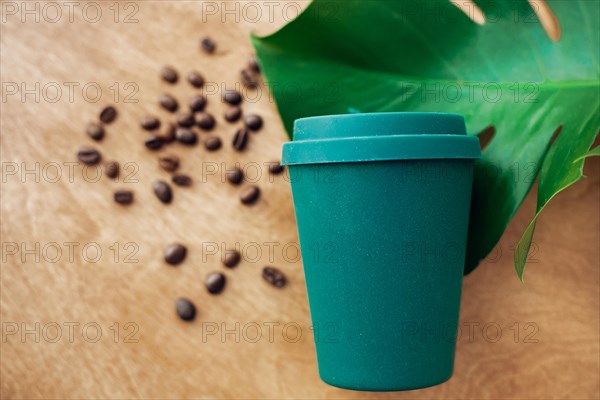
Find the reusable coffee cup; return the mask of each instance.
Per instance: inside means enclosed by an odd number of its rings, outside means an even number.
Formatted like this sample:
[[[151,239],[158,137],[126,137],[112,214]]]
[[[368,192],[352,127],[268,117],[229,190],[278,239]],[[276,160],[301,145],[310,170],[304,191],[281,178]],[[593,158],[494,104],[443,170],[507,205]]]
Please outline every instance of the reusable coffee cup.
[[[376,113],[323,116],[295,120],[293,141],[283,145],[282,165],[288,165],[314,332],[320,378],[326,383],[342,388],[371,391],[392,391],[422,388],[445,382],[452,375],[456,342],[474,163],[481,156],[478,138],[466,134],[463,116],[443,113]]]

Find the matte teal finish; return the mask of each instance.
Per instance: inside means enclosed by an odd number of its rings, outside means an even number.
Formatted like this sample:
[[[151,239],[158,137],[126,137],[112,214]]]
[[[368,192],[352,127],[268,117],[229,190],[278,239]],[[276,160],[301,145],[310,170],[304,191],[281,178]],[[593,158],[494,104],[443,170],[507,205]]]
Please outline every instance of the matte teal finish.
[[[315,142],[301,147],[285,144],[282,159],[289,169],[316,344],[320,376],[327,384],[349,389],[375,391],[390,391],[422,388],[444,382],[452,375],[464,262],[474,160],[479,154],[479,146],[473,154],[472,137],[466,136],[462,117],[452,114],[370,114],[311,118],[297,121],[295,139]],[[364,136],[350,145],[348,140],[339,138],[340,146],[355,146],[357,155],[370,134],[379,136],[390,135],[423,135],[422,148],[411,142],[415,152],[422,155],[424,159],[411,159],[411,153],[397,148],[398,160],[369,161],[361,158],[342,162],[320,162],[324,154],[315,154],[312,163],[305,151],[322,148],[324,138]],[[438,158],[439,150],[431,147],[435,131],[465,140],[454,149],[465,158]],[[389,156],[395,149],[380,150]],[[380,154],[372,153],[372,159],[377,160]],[[426,159],[428,149],[434,158]],[[372,131],[368,120],[374,121]],[[301,159],[307,164],[296,164]]]

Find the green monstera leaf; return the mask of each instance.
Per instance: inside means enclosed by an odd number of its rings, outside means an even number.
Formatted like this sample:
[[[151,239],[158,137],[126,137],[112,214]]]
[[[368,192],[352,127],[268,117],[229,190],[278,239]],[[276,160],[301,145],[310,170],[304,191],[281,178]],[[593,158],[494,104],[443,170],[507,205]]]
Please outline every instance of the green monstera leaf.
[[[528,254],[532,241],[537,219],[543,209],[554,196],[579,180],[583,175],[583,169],[584,159],[587,157],[600,155],[600,146],[586,153],[586,149],[590,147],[589,138],[581,140],[574,130],[561,135],[554,146],[550,150],[542,167],[538,189],[537,213],[527,227],[517,245],[514,257],[515,267],[520,280],[523,281],[523,274]],[[591,130],[598,126],[597,118],[589,120],[594,125]]]
[[[289,135],[295,118],[318,115],[359,112],[406,111],[433,111],[464,114],[469,132],[478,133],[492,126],[495,134],[476,165],[465,273],[472,271],[493,248],[530,190],[541,168],[539,190],[540,210],[553,196],[580,176],[583,160],[575,161],[588,151],[599,128],[599,9],[597,1],[577,0],[548,2],[563,30],[557,43],[549,39],[530,4],[524,0],[484,0],[476,2],[487,19],[485,25],[476,24],[447,0],[423,0],[343,1],[315,0],[299,17],[274,34],[266,37],[253,37],[253,44]],[[514,255],[520,278],[534,228],[535,220],[529,227]],[[560,129],[562,133],[551,146],[552,136]]]

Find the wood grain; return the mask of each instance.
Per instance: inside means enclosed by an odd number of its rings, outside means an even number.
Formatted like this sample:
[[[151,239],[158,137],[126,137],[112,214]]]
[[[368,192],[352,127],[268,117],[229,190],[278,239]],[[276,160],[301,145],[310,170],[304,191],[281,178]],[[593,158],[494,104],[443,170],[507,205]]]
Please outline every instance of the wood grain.
[[[119,3],[119,22],[114,22],[113,2],[101,2],[102,18],[96,24],[82,16],[83,2],[76,9],[71,23],[65,6],[60,20],[48,23],[41,14],[48,3],[28,2],[40,6],[40,22],[6,7],[22,3],[2,2],[1,55],[2,95],[0,126],[2,169],[1,211],[2,256],[0,304],[2,327],[0,382],[1,398],[213,398],[244,399],[323,398],[373,399],[396,398],[497,399],[596,398],[600,397],[599,161],[588,162],[586,179],[559,196],[543,213],[535,235],[536,252],[525,273],[526,285],[519,284],[512,264],[513,247],[534,210],[535,199],[530,195],[489,260],[465,279],[461,312],[461,338],[458,344],[454,377],[445,384],[425,390],[402,393],[365,393],[341,390],[325,385],[318,378],[301,262],[295,259],[296,231],[289,184],[282,175],[270,180],[264,173],[257,182],[264,195],[253,208],[239,205],[239,189],[222,182],[223,164],[249,166],[277,159],[286,136],[275,106],[264,86],[257,100],[245,100],[244,113],[257,112],[265,118],[265,128],[253,136],[247,153],[233,153],[229,143],[236,128],[225,123],[219,93],[225,87],[232,87],[251,50],[249,31],[266,32],[285,22],[281,6],[255,23],[239,9],[239,22],[234,15],[206,15],[205,2],[150,1],[137,3],[136,23],[122,23],[130,3]],[[173,87],[158,80],[158,70],[169,63],[183,73],[195,68],[207,76],[208,110],[219,119],[214,134],[222,137],[226,146],[217,153],[207,153],[202,147],[167,149],[182,156],[182,171],[191,173],[196,183],[190,189],[176,188],[174,204],[165,207],[152,195],[151,182],[169,178],[142,144],[146,134],[137,125],[144,113],[157,114],[164,122],[171,117],[157,106],[157,95],[170,91],[184,103],[195,91],[183,81]],[[93,144],[83,133],[85,123],[95,118],[103,104],[114,103],[114,82],[119,88],[117,121],[108,127],[106,139],[98,146],[105,158],[135,165],[137,184],[84,178],[81,166],[74,167],[72,180],[66,162],[73,162],[78,145]],[[212,270],[223,270],[217,255],[209,254],[214,242],[221,251],[236,244],[263,251],[255,262],[245,261],[236,269],[225,271],[229,282],[224,293],[213,298],[202,288],[203,277]],[[166,267],[161,258],[163,247],[173,241],[185,242],[190,250],[186,262],[178,268]],[[190,297],[199,307],[199,317],[192,325],[179,321],[174,314],[174,301],[181,296]],[[281,291],[268,286],[259,275],[266,264],[280,267],[289,277],[290,285]],[[112,191],[123,187],[135,190],[135,205],[121,208],[112,202]],[[218,52],[210,57],[198,52],[198,39],[209,34],[218,42]],[[92,263],[94,243],[103,251],[100,260]],[[12,254],[13,243],[35,252]],[[39,98],[22,92],[39,84]],[[92,101],[96,84],[103,92],[97,103]],[[126,83],[135,83],[140,90],[125,102],[132,89]],[[62,88],[62,95],[53,103],[53,86]],[[136,247],[135,262],[125,263],[125,257]],[[68,82],[77,83],[72,100],[68,96]],[[78,244],[71,260],[66,243]],[[68,323],[78,323],[70,341]],[[54,263],[55,244],[63,253]],[[263,335],[254,343],[257,324]],[[63,334],[53,343],[58,324]],[[270,258],[270,241],[278,244]],[[121,249],[115,262],[114,242]],[[103,332],[94,343],[97,325]],[[87,261],[80,252],[88,244]],[[273,340],[269,340],[269,326],[273,326]],[[80,91],[87,84],[88,98]],[[23,327],[33,332],[22,336]],[[19,93],[10,94],[15,83]],[[62,175],[55,181],[57,166]],[[17,325],[19,333],[9,333]]]

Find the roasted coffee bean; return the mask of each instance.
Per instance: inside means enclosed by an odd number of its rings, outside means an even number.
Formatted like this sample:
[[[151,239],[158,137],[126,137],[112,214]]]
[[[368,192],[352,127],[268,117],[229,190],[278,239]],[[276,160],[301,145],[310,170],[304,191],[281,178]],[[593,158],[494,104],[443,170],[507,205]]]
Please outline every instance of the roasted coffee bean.
[[[244,177],[242,170],[236,167],[235,169],[229,170],[226,171],[226,177],[229,182],[234,185],[238,185],[243,181]]]
[[[221,138],[217,137],[209,137],[204,141],[204,145],[207,150],[210,151],[215,151],[221,148],[222,144]]]
[[[244,121],[245,126],[252,131],[256,131],[260,130],[263,125],[263,121],[261,117],[257,115],[253,114],[245,116]]]
[[[240,195],[240,199],[243,204],[248,205],[254,204],[259,198],[260,196],[260,189],[256,186],[253,185],[248,187],[243,190],[242,191]]]
[[[143,129],[150,131],[157,129],[160,127],[160,122],[157,118],[152,116],[147,115],[142,117],[140,122]]]
[[[119,175],[120,169],[119,163],[115,161],[107,162],[104,166],[104,173],[110,178],[115,178]]]
[[[177,265],[181,263],[185,258],[187,254],[187,248],[179,243],[173,243],[167,247],[164,251],[164,259],[168,264],[173,265]]]
[[[185,187],[191,186],[192,184],[192,179],[190,176],[183,174],[177,174],[172,177],[172,181],[175,185]]]
[[[177,128],[176,133],[176,140],[181,143],[187,145],[195,145],[197,142],[197,134],[193,131],[189,129],[185,128]]]
[[[187,78],[188,82],[193,86],[196,88],[202,88],[204,84],[204,77],[199,73],[195,71],[192,71],[188,73]]]
[[[169,66],[164,66],[161,70],[160,74],[161,74],[162,79],[167,82],[173,84],[177,82],[178,80],[178,74],[176,70],[173,67]]]
[[[177,122],[179,126],[183,127],[188,128],[194,125],[195,121],[194,116],[192,113],[188,112],[181,112],[177,117]]]
[[[103,139],[104,135],[105,134],[104,129],[100,124],[94,123],[93,122],[86,125],[86,132],[89,136],[91,138],[96,141],[99,141]]]
[[[273,267],[268,266],[263,268],[262,275],[265,280],[272,285],[276,287],[281,288],[285,286],[287,282],[286,276],[279,270]]]
[[[245,69],[240,72],[240,79],[242,84],[246,87],[250,89],[255,89],[258,85],[258,78],[256,73],[247,69]]]
[[[101,158],[101,155],[98,150],[87,146],[80,149],[77,154],[79,161],[87,165],[94,165],[100,162]]]
[[[224,117],[226,121],[231,122],[235,122],[239,120],[242,114],[242,109],[238,106],[232,106],[225,112]]]
[[[221,292],[224,288],[226,281],[225,275],[219,272],[212,272],[206,277],[205,281],[205,285],[209,293],[213,294],[217,294]]]
[[[184,298],[181,298],[176,301],[176,312],[179,318],[185,321],[194,321],[196,314],[196,308],[194,304],[189,300]]]
[[[112,106],[106,106],[100,113],[99,117],[100,121],[106,124],[110,124],[111,123],[116,119],[117,115],[117,110]]]
[[[175,172],[179,167],[180,162],[178,157],[174,155],[164,155],[166,156],[159,157],[159,166],[164,170],[168,172]]]
[[[232,144],[234,149],[239,152],[243,151],[246,147],[249,139],[249,134],[247,129],[243,128],[241,128],[235,133]]]
[[[163,143],[163,139],[160,137],[155,135],[151,135],[145,142],[145,146],[150,150],[154,150],[152,151],[158,150],[162,147]]]
[[[260,67],[258,63],[257,59],[255,55],[251,55],[249,58],[248,63],[248,68],[253,71],[257,73],[260,73]]]
[[[177,111],[179,107],[178,102],[174,97],[168,94],[163,94],[159,96],[159,103],[162,107],[168,111],[172,112],[176,112]]]
[[[119,190],[114,193],[114,201],[120,204],[124,205],[131,204],[133,201],[133,192],[132,192],[128,190]]]
[[[167,124],[162,125],[162,128],[159,134],[164,143],[170,143],[174,141],[175,139],[175,133],[177,128],[175,124],[171,122],[165,123]]]
[[[153,189],[155,194],[160,201],[166,204],[171,203],[173,197],[171,188],[168,183],[158,180],[153,185]]]
[[[238,92],[234,90],[225,90],[223,94],[223,101],[229,104],[234,105],[238,105],[241,103],[242,99],[241,94]]]
[[[233,268],[237,266],[241,260],[241,256],[239,252],[235,250],[231,250],[226,252],[223,262],[224,265],[229,268]]]
[[[268,168],[271,174],[276,175],[280,174],[284,171],[284,167],[278,162],[273,162],[275,163],[271,163]]]
[[[199,112],[194,115],[195,121],[198,127],[205,131],[209,131],[213,129],[216,123],[214,117],[210,114],[206,112]]]
[[[193,96],[190,100],[189,105],[191,111],[193,112],[197,112],[202,111],[206,107],[207,101],[205,97],[202,95],[198,94]]]
[[[201,47],[203,51],[210,54],[214,53],[216,49],[216,44],[211,38],[207,37],[201,40]]]

